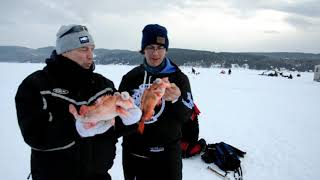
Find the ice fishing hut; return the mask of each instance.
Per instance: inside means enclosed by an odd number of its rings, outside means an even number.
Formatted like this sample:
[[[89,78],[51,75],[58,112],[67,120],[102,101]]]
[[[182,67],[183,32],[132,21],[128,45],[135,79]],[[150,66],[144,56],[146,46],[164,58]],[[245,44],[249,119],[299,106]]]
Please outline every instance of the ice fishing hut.
[[[320,65],[316,65],[315,67],[314,76],[314,81],[316,81],[320,82]]]

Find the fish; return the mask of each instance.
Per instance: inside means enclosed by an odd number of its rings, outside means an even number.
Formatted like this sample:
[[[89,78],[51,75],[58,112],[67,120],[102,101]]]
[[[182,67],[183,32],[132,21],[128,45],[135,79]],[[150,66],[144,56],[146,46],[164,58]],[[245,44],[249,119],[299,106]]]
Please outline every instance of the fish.
[[[142,112],[142,115],[139,123],[138,130],[139,134],[143,134],[144,130],[144,122],[150,120],[152,117],[154,113],[154,109],[156,106],[161,104],[161,98],[164,96],[166,88],[172,87],[168,79],[168,77],[166,77],[161,79],[157,78],[151,85],[151,86],[144,90],[141,100],[140,108]]]
[[[134,103],[128,92],[117,92],[113,95],[108,95],[102,96],[96,100],[96,102],[92,105],[83,105],[80,107],[79,114],[77,111],[74,105],[73,104],[69,104],[69,111],[75,118],[76,119],[81,121],[85,124],[85,128],[90,128],[94,126],[100,121],[107,121],[114,122],[115,117],[120,115],[127,116],[128,114],[127,110],[134,107]]]

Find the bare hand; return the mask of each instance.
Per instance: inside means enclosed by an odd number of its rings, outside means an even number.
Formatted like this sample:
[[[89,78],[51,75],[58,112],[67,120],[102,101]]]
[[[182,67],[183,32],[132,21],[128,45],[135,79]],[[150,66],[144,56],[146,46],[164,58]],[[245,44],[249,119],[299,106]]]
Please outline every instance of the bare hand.
[[[178,86],[177,87],[175,83],[171,83],[171,87],[167,88],[166,87],[165,93],[163,97],[166,101],[173,101],[177,99],[181,96],[181,92]]]

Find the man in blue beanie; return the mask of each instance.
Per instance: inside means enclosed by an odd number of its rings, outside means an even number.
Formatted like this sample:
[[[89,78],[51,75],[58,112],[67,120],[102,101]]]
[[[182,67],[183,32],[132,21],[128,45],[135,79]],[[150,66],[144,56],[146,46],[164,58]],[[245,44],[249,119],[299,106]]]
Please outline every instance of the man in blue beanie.
[[[145,122],[143,134],[138,132],[123,137],[123,168],[125,180],[182,180],[182,164],[180,143],[181,133],[181,127],[184,122],[189,120],[194,106],[189,82],[188,78],[171,59],[166,57],[169,45],[169,41],[166,28],[157,24],[150,24],[145,26],[142,32],[141,52],[144,56],[143,63],[130,71],[123,77],[119,87],[119,91],[128,91],[134,99],[136,105],[140,107],[142,97],[145,90],[158,78],[167,78],[172,86],[166,89],[159,105],[155,107],[153,116]]]
[[[36,71],[23,80],[19,87],[15,98],[17,114],[19,126],[25,142],[31,147],[31,174],[33,180],[111,180],[108,170],[112,167],[115,156],[117,137],[116,132],[117,128],[113,127],[105,121],[101,121],[89,128],[85,125],[86,123],[75,118],[69,111],[70,103],[78,109],[83,105],[91,105],[100,97],[104,95],[113,95],[116,90],[112,81],[94,72],[93,52],[95,45],[92,37],[86,27],[81,25],[67,25],[61,27],[57,34],[56,45],[56,49],[52,52],[51,57],[46,60],[46,66],[41,70]],[[140,108],[136,107],[132,109],[128,109],[128,113],[126,117],[120,117],[119,121],[126,125],[135,124],[140,118],[141,113]]]

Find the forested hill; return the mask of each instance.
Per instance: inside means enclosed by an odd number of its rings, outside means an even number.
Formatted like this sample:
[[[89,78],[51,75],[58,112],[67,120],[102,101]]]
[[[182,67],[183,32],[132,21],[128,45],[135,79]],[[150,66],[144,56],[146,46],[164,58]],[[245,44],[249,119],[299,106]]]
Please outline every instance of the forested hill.
[[[178,65],[182,65],[202,67],[213,67],[211,66],[228,68],[233,67],[244,67],[252,69],[265,70],[279,68],[284,68],[289,70],[306,71],[314,71],[314,65],[320,64],[320,54],[304,53],[276,52],[270,52],[266,53],[258,52],[236,53],[228,52],[221,52],[217,53],[215,52],[195,50],[171,48],[168,52],[168,57],[174,60]],[[48,57],[49,57],[54,47],[46,47],[37,49],[15,46],[0,46],[0,62],[23,62],[42,63]],[[95,49],[95,60],[97,64],[127,64],[132,65],[141,64],[143,56],[138,51],[121,50]]]

